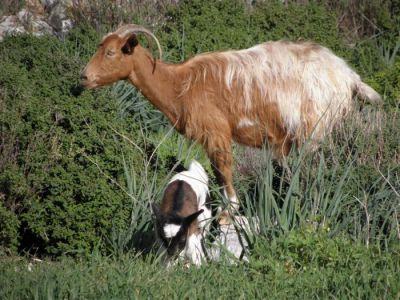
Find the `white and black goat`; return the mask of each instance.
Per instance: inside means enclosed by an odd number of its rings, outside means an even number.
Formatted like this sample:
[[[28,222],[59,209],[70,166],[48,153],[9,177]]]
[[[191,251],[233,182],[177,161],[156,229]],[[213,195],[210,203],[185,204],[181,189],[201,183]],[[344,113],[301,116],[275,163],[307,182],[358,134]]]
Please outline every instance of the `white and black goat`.
[[[191,264],[200,265],[205,258],[205,255],[202,244],[204,235],[208,230],[211,216],[211,210],[208,206],[209,200],[208,177],[201,164],[193,159],[188,170],[176,174],[171,180],[165,190],[163,196],[160,206],[152,202],[152,209],[155,216],[156,233],[158,241],[160,244],[160,249],[166,259],[168,265],[171,265],[175,259],[187,259]]]

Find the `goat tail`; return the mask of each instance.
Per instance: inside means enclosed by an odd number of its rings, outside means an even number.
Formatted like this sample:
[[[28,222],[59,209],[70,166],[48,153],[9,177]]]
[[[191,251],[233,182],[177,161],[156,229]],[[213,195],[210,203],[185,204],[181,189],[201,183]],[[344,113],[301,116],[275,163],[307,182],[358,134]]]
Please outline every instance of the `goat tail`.
[[[373,104],[381,104],[382,102],[382,98],[379,93],[378,93],[371,87],[365,83],[360,80],[355,83],[355,87],[354,89],[358,96],[363,99]]]

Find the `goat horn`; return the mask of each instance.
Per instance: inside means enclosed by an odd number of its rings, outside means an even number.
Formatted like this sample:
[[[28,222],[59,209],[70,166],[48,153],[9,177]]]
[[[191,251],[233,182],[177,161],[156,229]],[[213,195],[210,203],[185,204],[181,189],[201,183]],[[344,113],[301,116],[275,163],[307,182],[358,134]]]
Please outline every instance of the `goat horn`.
[[[160,61],[162,57],[162,52],[160,44],[158,40],[152,32],[145,28],[141,26],[133,24],[129,24],[123,26],[119,28],[115,31],[115,34],[117,34],[121,37],[123,37],[130,33],[141,32],[145,34],[146,38],[150,44],[149,36],[150,37],[155,40],[156,43],[158,48]]]

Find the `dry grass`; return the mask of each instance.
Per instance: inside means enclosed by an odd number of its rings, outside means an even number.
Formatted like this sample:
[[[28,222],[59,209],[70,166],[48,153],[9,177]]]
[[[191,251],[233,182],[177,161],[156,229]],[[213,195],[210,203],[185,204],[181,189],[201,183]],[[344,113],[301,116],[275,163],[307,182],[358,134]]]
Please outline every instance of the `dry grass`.
[[[154,29],[164,22],[164,15],[169,5],[174,5],[179,1],[175,0],[163,0],[157,1],[153,0],[121,1],[100,0],[96,1],[82,0],[75,0],[70,11],[73,20],[79,24],[88,24],[98,29],[103,27],[114,28],[123,23],[140,23]]]

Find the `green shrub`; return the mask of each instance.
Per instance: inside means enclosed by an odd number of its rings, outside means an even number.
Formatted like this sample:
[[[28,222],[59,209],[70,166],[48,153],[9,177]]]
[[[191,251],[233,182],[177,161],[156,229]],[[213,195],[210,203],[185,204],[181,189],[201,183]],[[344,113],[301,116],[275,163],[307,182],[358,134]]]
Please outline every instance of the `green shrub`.
[[[162,27],[162,31],[166,33],[161,36],[164,46],[168,49],[171,60],[178,61],[192,56],[197,53],[232,48],[242,48],[252,43],[248,34],[250,29],[249,19],[243,1],[237,0],[232,1],[224,0],[222,1],[202,0],[188,1],[184,0],[177,6],[172,6],[167,15],[167,23]]]
[[[52,37],[38,38],[26,35],[7,38],[0,45],[0,70],[0,138],[3,142],[0,162],[1,210],[0,223],[10,222],[8,227],[1,226],[2,234],[12,238],[2,239],[2,246],[14,249],[18,246],[20,250],[36,251],[40,254],[59,254],[65,252],[87,252],[99,245],[103,249],[102,239],[115,227],[125,226],[130,214],[129,199],[121,188],[125,186],[124,168],[121,154],[138,159],[143,158],[116,134],[112,129],[125,134],[140,144],[140,136],[135,134],[136,128],[134,123],[119,116],[117,104],[108,89],[92,92],[85,92],[79,96],[72,96],[71,91],[77,84],[80,70],[87,61],[90,49],[97,41],[88,39],[90,36],[98,38],[96,33],[77,30],[63,43]]]
[[[312,2],[307,5],[301,5],[294,3],[290,3],[286,6],[280,1],[260,1],[255,7],[251,19],[251,30],[253,38],[260,41],[267,40],[276,40],[280,39],[299,40],[313,41],[329,48],[333,50],[337,55],[342,56],[346,54],[346,47],[344,47],[343,41],[339,33],[336,22],[336,15],[332,12],[326,9],[325,6]]]
[[[392,66],[385,69],[373,75],[369,82],[384,98],[385,102],[384,103],[387,108],[392,109],[400,109],[400,58]]]
[[[308,5],[291,4],[287,7],[279,1],[261,1],[249,9],[241,0],[204,1],[200,0],[189,1],[184,0],[177,6],[173,6],[167,14],[167,20],[160,33],[163,46],[169,50],[170,61],[179,61],[199,53],[208,51],[246,48],[270,40],[288,39],[293,40],[301,39],[314,41],[331,48],[340,55],[346,54],[336,24],[336,16],[330,12],[322,5],[312,3]]]
[[[375,298],[378,290],[389,298],[397,294],[400,286],[397,282],[398,276],[394,275],[394,279],[385,278],[376,272],[380,267],[384,265],[394,272],[400,267],[398,261],[400,252],[397,246],[390,252],[381,251],[376,247],[368,248],[361,244],[353,241],[344,236],[338,236],[333,238],[326,232],[304,229],[294,231],[269,243],[262,239],[255,245],[254,254],[250,262],[250,269],[257,273],[270,274],[279,279],[273,282],[274,290],[280,291],[285,290],[287,286],[299,286],[295,297],[338,298]]]
[[[379,249],[375,248],[367,249],[364,245],[356,243],[344,236],[330,237],[328,230],[316,231],[310,227],[293,231],[284,236],[275,239],[268,244],[262,238],[254,245],[252,263],[253,267],[260,269],[271,269],[276,272],[293,273],[309,269],[316,268],[321,269],[330,268],[334,269],[347,268],[348,264],[352,264],[356,263],[358,258],[367,255],[373,257],[379,253]]]
[[[15,214],[11,210],[4,207],[2,202],[0,202],[0,256],[3,254],[15,254],[17,250],[19,243],[19,230],[20,222]]]

